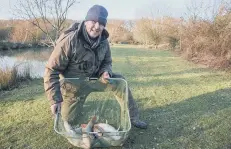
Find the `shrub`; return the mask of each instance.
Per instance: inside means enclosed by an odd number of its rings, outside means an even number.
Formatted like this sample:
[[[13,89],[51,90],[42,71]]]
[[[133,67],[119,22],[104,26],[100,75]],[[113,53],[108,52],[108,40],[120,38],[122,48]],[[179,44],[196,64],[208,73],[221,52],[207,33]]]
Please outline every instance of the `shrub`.
[[[141,19],[136,22],[135,27],[133,31],[133,36],[135,40],[136,41],[143,44],[148,45],[158,45],[161,41],[162,37],[161,32],[160,25],[155,24],[155,22],[154,20],[146,19]]]
[[[1,28],[0,29],[0,41],[7,41],[11,32],[11,28],[9,27],[3,27]]]
[[[13,88],[18,85],[19,82],[24,80],[31,79],[30,74],[30,68],[28,67],[25,68],[23,73],[21,74],[19,74],[17,67],[18,66],[15,66],[11,68],[8,67],[4,69],[2,68],[0,68],[0,90],[8,90],[12,88]]]

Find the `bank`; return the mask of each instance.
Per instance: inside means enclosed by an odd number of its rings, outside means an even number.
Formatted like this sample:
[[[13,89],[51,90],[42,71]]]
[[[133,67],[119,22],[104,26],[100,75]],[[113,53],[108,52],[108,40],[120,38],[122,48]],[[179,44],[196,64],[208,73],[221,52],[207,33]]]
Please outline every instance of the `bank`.
[[[17,42],[19,43],[13,42],[9,42],[5,41],[7,42],[0,42],[0,51],[3,50],[10,50],[21,49],[36,48],[43,48],[48,46],[42,44],[36,43],[32,43],[34,44],[30,43],[21,43]]]

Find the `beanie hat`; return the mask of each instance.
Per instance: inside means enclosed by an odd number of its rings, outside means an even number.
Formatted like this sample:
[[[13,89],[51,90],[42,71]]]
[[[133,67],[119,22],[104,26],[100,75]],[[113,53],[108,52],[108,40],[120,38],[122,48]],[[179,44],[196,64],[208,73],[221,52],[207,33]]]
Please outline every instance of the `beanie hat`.
[[[98,22],[103,25],[105,26],[107,22],[107,18],[108,14],[107,10],[103,6],[97,5],[92,6],[90,9],[89,9],[85,18],[86,21],[93,21]]]

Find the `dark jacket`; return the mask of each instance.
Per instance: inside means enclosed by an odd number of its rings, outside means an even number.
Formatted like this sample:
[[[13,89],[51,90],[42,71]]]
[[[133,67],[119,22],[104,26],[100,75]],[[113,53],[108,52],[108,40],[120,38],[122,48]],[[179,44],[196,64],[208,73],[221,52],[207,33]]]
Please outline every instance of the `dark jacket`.
[[[46,65],[44,79],[44,87],[49,100],[51,100],[51,104],[62,102],[62,98],[60,90],[60,85],[59,81],[61,75],[65,78],[93,77],[100,77],[101,74],[106,71],[111,75],[113,70],[111,70],[112,64],[111,53],[108,41],[107,39],[109,35],[105,29],[103,30],[99,44],[95,49],[91,49],[89,44],[85,40],[82,33],[82,29],[85,22],[79,24],[77,23],[73,24],[71,28],[70,28],[61,35],[57,41],[54,50],[51,55]]]

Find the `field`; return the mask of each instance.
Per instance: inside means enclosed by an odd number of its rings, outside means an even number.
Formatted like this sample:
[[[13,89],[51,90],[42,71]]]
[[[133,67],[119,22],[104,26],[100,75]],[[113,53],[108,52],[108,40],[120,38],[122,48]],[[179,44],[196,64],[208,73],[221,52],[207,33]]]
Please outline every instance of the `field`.
[[[165,50],[149,50],[140,48],[118,47],[112,48],[113,62],[113,70],[122,74],[127,80],[140,109],[140,115],[141,119],[146,121],[149,125],[147,130],[132,128],[130,136],[124,146],[124,148],[139,149],[183,149],[187,148],[194,149],[227,149],[231,148],[231,136],[230,132],[231,128],[231,74],[227,72],[209,69],[202,66],[193,64],[175,55],[171,51]],[[0,91],[0,148],[13,149],[62,149],[75,148],[62,137],[55,133],[53,129],[53,120],[49,108],[49,104],[44,94],[43,83],[43,79],[34,79],[34,80],[22,83],[19,88],[14,89],[10,91]]]

